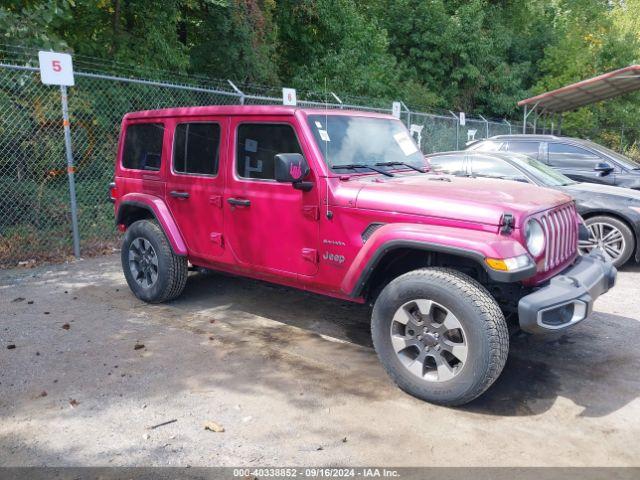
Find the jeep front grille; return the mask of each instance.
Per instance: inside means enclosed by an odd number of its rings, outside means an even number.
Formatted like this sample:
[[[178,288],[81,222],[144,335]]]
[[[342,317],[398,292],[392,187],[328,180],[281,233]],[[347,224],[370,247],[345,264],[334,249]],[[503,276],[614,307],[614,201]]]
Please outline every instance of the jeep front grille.
[[[546,245],[545,250],[544,271],[550,270],[558,266],[575,255],[577,251],[578,239],[578,227],[576,221],[576,213],[574,203],[567,205],[545,212],[537,218],[541,225],[545,234]]]

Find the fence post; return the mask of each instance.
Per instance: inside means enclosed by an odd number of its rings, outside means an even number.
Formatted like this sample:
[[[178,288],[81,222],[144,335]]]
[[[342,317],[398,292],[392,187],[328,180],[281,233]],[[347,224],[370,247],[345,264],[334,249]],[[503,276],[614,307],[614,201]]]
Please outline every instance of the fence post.
[[[70,125],[68,111],[68,106],[67,87],[64,85],[60,85],[63,122],[64,136],[66,155],[70,197],[73,240],[73,251],[76,258],[80,258],[80,244],[77,214],[77,208],[75,184],[75,171],[72,148],[70,130]]]
[[[332,91],[331,94],[340,105],[339,109],[343,109],[343,103],[341,99]]]
[[[503,122],[507,124],[509,128],[509,133],[511,136],[512,132],[512,126],[510,122],[505,119],[503,119]]]
[[[400,101],[401,104],[407,113],[407,128],[409,129],[411,125],[411,111],[406,105],[403,101]]]
[[[239,103],[244,106],[245,100],[245,96],[244,92],[239,89],[231,80],[227,80],[227,81],[234,90],[239,96]]]
[[[489,139],[489,124],[488,120],[484,117],[482,115],[478,114],[479,116],[485,123],[486,136],[485,138]]]
[[[459,150],[459,125],[460,123],[459,116],[455,114],[451,111],[449,109],[449,113],[456,119],[456,150]]]

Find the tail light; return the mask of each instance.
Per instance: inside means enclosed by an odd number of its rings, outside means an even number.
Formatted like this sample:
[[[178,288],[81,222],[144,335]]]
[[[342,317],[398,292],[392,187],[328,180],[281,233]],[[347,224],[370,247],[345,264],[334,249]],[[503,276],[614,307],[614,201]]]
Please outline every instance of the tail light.
[[[116,183],[112,181],[109,185],[109,200],[113,203],[115,203],[117,196],[117,190]]]

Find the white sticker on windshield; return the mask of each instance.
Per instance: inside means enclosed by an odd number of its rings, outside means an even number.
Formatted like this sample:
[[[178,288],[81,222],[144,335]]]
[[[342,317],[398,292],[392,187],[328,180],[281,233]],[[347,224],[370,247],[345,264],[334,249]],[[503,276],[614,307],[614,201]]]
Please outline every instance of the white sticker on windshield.
[[[320,136],[323,141],[328,142],[330,141],[330,138],[327,131],[325,130],[319,129],[321,130],[318,130]]]
[[[245,141],[245,151],[250,152],[257,152],[258,146],[258,142],[255,140],[247,138]]]
[[[402,150],[405,156],[408,156],[418,151],[418,150],[414,143],[409,136],[407,132],[403,131],[394,135],[394,138]]]
[[[322,129],[322,125],[320,121],[315,121],[315,124],[317,128]]]

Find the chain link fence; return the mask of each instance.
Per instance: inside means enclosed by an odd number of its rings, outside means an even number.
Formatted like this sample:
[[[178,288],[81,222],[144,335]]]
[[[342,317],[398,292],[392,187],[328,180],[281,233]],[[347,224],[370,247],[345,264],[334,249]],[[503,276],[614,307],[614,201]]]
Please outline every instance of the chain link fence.
[[[61,94],[58,87],[42,85],[37,67],[3,63],[0,69],[0,266],[12,266],[22,261],[62,259],[72,253],[71,216],[61,109]],[[282,104],[276,89],[251,93],[228,82],[193,84],[146,80],[79,70],[75,75],[75,86],[67,89],[76,180],[77,213],[82,254],[103,252],[116,244],[117,234],[113,221],[113,207],[108,198],[107,186],[112,180],[120,122],[126,112],[168,107],[237,104]],[[467,118],[463,127],[455,114],[445,115],[411,111],[403,105],[401,117],[425,153],[465,148],[466,141],[498,134],[520,131],[515,124]],[[352,98],[341,99],[330,92],[326,94],[299,93],[298,105],[305,107],[340,108],[392,113],[390,102]]]

